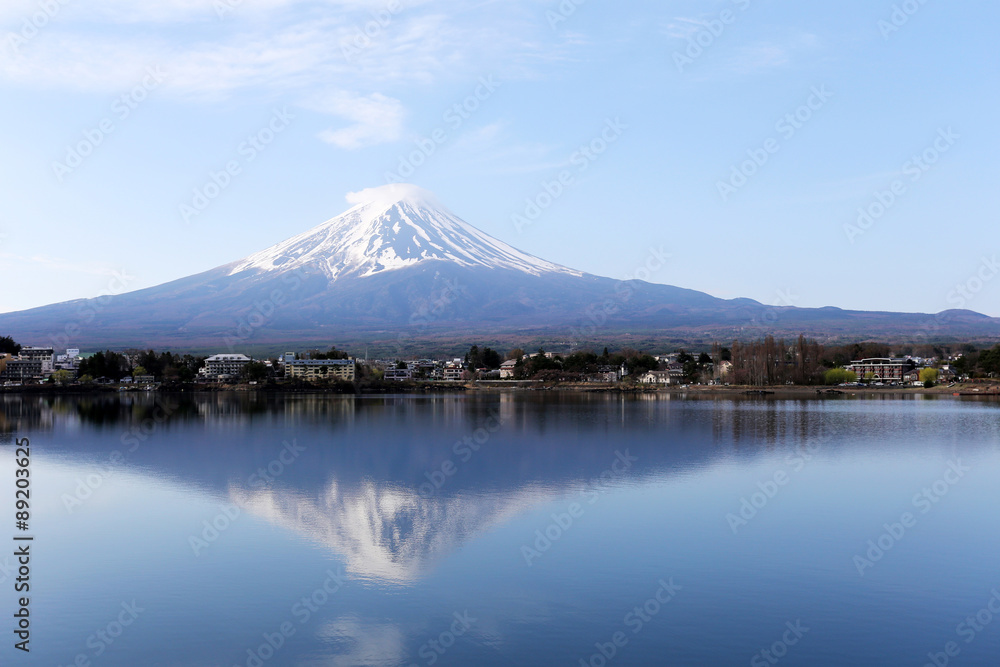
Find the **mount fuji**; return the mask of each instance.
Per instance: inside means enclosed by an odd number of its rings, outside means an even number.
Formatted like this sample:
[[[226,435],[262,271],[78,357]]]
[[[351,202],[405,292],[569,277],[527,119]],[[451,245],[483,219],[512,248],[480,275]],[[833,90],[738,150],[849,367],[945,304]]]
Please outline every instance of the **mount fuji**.
[[[825,339],[851,337],[911,338],[927,331],[924,338],[1000,337],[1000,320],[964,310],[927,315],[766,306],[750,299],[723,300],[698,291],[634,280],[622,281],[588,274],[532,256],[486,234],[453,214],[430,193],[411,185],[389,185],[348,195],[352,209],[303,233],[237,261],[178,280],[116,296],[72,301],[0,315],[0,335],[9,335],[26,344],[93,349],[105,346],[216,350],[279,349],[291,344],[359,342],[389,343],[389,352],[402,352],[401,343],[478,337],[494,339],[526,337],[579,346],[627,337],[637,340],[721,340],[804,333]]]

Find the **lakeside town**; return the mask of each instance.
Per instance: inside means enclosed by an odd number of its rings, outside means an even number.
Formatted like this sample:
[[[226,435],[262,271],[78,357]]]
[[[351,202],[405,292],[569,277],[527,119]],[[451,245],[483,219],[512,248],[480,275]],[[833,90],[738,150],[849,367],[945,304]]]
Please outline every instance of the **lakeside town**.
[[[505,353],[473,344],[463,358],[362,358],[336,348],[293,351],[260,359],[240,352],[222,352],[205,356],[133,349],[85,352],[78,348],[57,349],[50,346],[20,345],[7,336],[0,339],[0,387],[9,390],[33,386],[142,388],[147,389],[188,384],[208,388],[292,385],[300,386],[437,384],[447,386],[474,384],[493,385],[572,385],[658,387],[727,386],[771,387],[780,386],[929,387],[968,383],[989,385],[1000,376],[1000,344],[982,351],[968,344],[958,349],[930,347],[893,354],[892,347],[874,342],[828,348],[802,337],[790,344],[770,337],[750,343],[733,342],[728,348],[715,344],[709,350],[697,352],[678,350],[655,355],[631,349],[557,353],[540,350],[530,353],[517,347]]]

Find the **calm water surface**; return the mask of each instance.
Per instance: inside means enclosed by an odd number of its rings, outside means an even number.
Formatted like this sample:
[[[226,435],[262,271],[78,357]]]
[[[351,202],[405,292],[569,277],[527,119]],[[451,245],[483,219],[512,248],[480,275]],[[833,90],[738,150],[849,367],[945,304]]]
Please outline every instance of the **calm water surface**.
[[[947,398],[786,400],[732,398],[687,400],[661,394],[637,397],[549,393],[374,397],[253,397],[244,395],[84,398],[0,397],[0,432],[31,438],[33,487],[30,657],[14,650],[9,611],[0,657],[2,664],[163,666],[362,665],[926,665],[1000,665],[1000,403]],[[12,517],[13,447],[0,448],[3,515]],[[0,557],[0,605],[14,609],[12,557]]]

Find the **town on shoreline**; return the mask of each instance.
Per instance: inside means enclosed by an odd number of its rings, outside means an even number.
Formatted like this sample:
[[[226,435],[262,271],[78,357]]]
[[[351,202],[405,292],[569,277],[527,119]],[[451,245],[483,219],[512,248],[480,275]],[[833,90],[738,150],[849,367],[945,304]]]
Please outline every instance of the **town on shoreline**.
[[[771,390],[785,392],[809,389],[825,392],[904,389],[977,394],[997,393],[1000,374],[1000,344],[981,350],[969,344],[953,346],[898,346],[868,342],[828,347],[802,337],[790,343],[772,337],[723,347],[717,343],[702,351],[677,350],[656,355],[628,348],[616,351],[577,350],[561,354],[540,349],[530,353],[517,347],[504,353],[473,344],[463,358],[362,358],[331,346],[328,350],[312,349],[259,358],[233,351],[204,356],[139,349],[88,351],[19,344],[9,337],[0,337],[0,391],[79,390],[168,390],[182,388],[193,390],[248,389],[282,391],[382,392],[416,387],[431,388],[552,387],[630,390],[677,389],[718,392]]]

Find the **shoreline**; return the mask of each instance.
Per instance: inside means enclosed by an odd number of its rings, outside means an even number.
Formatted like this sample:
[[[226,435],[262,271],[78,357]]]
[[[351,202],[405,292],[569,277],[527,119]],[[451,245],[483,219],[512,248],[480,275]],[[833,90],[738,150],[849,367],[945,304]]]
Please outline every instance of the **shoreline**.
[[[793,385],[751,386],[688,385],[684,386],[662,386],[567,383],[538,383],[524,382],[501,385],[469,383],[385,383],[359,384],[345,383],[327,386],[301,384],[235,385],[176,384],[137,388],[127,386],[107,385],[53,387],[42,385],[32,385],[16,387],[0,387],[0,395],[33,395],[37,396],[135,394],[191,394],[246,393],[270,395],[281,394],[375,395],[396,394],[424,394],[450,392],[482,392],[489,393],[559,391],[589,393],[662,394],[699,397],[730,396],[789,398],[894,395],[892,396],[924,395],[958,397],[1000,397],[1000,382],[980,383],[958,383],[952,386],[941,385],[929,388],[912,386],[856,387]]]

